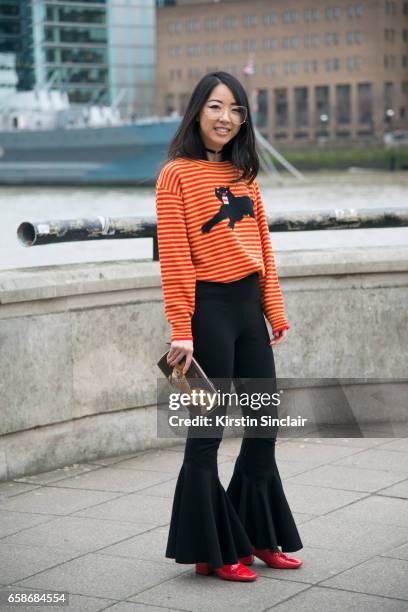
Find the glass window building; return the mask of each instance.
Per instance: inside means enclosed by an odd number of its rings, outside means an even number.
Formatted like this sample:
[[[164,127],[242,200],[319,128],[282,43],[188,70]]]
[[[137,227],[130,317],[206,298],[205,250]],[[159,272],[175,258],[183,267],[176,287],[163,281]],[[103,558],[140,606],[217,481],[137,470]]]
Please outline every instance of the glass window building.
[[[155,63],[155,0],[0,0],[0,52],[15,52],[19,89],[31,89],[35,86],[43,87],[47,85],[60,88],[67,92],[71,102],[84,103],[118,104],[123,114],[139,118],[151,114],[154,101]]]

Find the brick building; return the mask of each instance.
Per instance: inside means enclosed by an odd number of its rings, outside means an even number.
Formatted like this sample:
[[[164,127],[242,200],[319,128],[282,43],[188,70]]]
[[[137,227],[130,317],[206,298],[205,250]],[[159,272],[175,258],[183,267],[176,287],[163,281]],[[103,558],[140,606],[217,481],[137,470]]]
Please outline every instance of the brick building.
[[[368,139],[382,139],[386,130],[408,130],[408,1],[367,0],[358,2],[342,0],[327,1],[317,0],[253,0],[249,3],[241,0],[157,0],[157,112],[165,116],[173,111],[183,113],[190,94],[199,78],[207,72],[216,69],[227,70],[239,78],[250,96],[257,126],[268,139],[288,143],[307,143],[322,139],[341,141]]]

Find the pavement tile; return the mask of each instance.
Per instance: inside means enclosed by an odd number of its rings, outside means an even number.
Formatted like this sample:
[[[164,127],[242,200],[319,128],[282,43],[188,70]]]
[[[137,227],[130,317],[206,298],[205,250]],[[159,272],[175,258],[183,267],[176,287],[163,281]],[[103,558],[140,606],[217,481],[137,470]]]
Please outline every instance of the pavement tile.
[[[347,570],[336,576],[322,582],[322,586],[327,586],[376,595],[381,595],[392,598],[405,600],[408,601],[408,561],[399,559],[378,556],[364,562],[357,567]],[[408,609],[408,602],[405,608]]]
[[[385,442],[381,445],[381,449],[399,451],[408,453],[408,438],[406,437],[404,438],[399,438],[386,442]]]
[[[292,570],[271,568],[265,564],[262,560],[255,558],[254,563],[250,567],[259,575],[265,577],[271,577],[275,579],[303,582],[307,584],[314,584],[331,577],[372,557],[372,553],[361,550],[344,551],[336,550],[330,550],[316,547],[304,546],[301,550],[287,554],[292,557],[303,559],[303,565],[298,568]]]
[[[386,471],[365,469],[335,465],[331,464],[317,467],[309,470],[297,475],[292,476],[287,479],[287,484],[293,484],[316,485],[336,489],[340,489],[352,491],[369,492],[377,491],[382,488],[395,483],[401,480],[401,475]]]
[[[314,486],[298,484],[292,484],[291,480],[285,481],[284,489],[287,499],[292,511],[318,515],[326,513],[351,503],[366,496],[366,493],[336,489],[319,486]]]
[[[0,510],[0,538],[13,534],[31,527],[32,526],[47,522],[55,519],[55,516],[43,514],[31,514],[27,512],[18,512],[14,511]]]
[[[107,609],[107,612],[180,612],[181,609],[179,607],[178,609],[174,608],[152,606],[144,604],[139,604],[131,602],[120,602],[115,604]]]
[[[317,515],[297,512],[292,512],[295,522],[298,525],[309,521],[317,517]]]
[[[214,575],[204,576],[195,574],[194,569],[184,574],[157,586],[146,590],[137,596],[128,599],[141,603],[196,612],[225,612],[233,609],[260,611],[285,599],[306,588],[304,584],[261,577],[250,583],[237,582],[232,585],[229,581],[223,580]]]
[[[223,437],[223,438],[219,447],[218,455],[226,455],[235,457],[239,454],[242,442],[242,437]]]
[[[394,497],[408,500],[408,479],[407,479],[388,487],[384,488],[379,491],[377,491],[377,495],[383,495],[389,497]]]
[[[129,453],[121,455],[117,455],[110,457],[104,457],[90,461],[84,463],[84,465],[92,465],[107,466],[116,464],[122,461],[142,455],[151,451],[149,450],[140,451],[133,453]]]
[[[382,552],[380,556],[391,557],[408,561],[408,543],[406,543],[399,546],[391,549],[387,551]]]
[[[408,504],[407,500],[375,495],[375,494],[332,512],[330,516],[333,518],[338,518],[350,522],[354,521],[361,522],[379,523],[381,525],[394,525],[408,528]]]
[[[27,492],[36,488],[35,484],[24,483],[15,481],[14,479],[10,481],[2,482],[0,484],[0,502],[21,493]]]
[[[72,558],[75,555],[61,546],[59,549],[49,549],[42,547],[27,546],[15,543],[10,544],[2,539],[0,549],[0,567],[1,579],[6,582],[10,583],[24,579],[57,564]]]
[[[101,466],[82,464],[74,464],[71,466],[67,466],[50,471],[40,473],[33,475],[29,475],[14,480],[20,483],[45,484],[48,484],[56,482],[78,475],[96,470],[101,469]]]
[[[382,525],[380,529],[378,523],[366,521],[362,522],[348,521],[339,517],[334,517],[332,513],[311,520],[303,524],[300,533],[304,546],[314,546],[329,549],[347,551],[360,550],[375,555],[379,555],[385,550],[401,545],[408,541],[408,528],[391,525]]]
[[[301,462],[289,460],[278,459],[277,462],[278,469],[282,480],[285,480],[293,476],[304,473],[314,468]]]
[[[165,447],[167,451],[182,452],[184,452],[185,446],[185,441],[182,441]]]
[[[219,478],[225,489],[226,489],[232,477],[232,476],[234,469],[235,461],[226,461],[228,462],[222,464],[218,464],[218,474]]]
[[[361,468],[388,470],[396,473],[407,474],[408,472],[408,461],[404,461],[404,458],[401,452],[397,451],[393,451],[377,448],[371,448],[357,453],[353,455],[336,460],[333,464]]]
[[[298,594],[286,601],[262,612],[297,612],[358,612],[406,612],[407,609],[405,603],[398,600],[388,599],[381,597],[321,587],[315,586]]]
[[[323,444],[326,445],[343,446],[353,448],[362,448],[379,447],[390,441],[390,438],[360,437],[321,437],[319,438],[303,437],[298,442],[306,442],[319,445]]]
[[[103,555],[128,557],[143,560],[149,560],[174,565],[174,560],[165,557],[165,552],[168,535],[168,526],[152,529],[121,542],[106,547],[98,553]]]
[[[19,586],[26,586],[59,590],[66,590],[70,593],[119,600],[128,598],[141,591],[166,581],[186,570],[186,566],[178,568],[178,564],[169,565],[121,557],[113,557],[90,553],[79,558],[68,561],[52,569],[37,574],[26,580],[19,581]]]
[[[95,505],[113,498],[118,497],[117,493],[107,491],[87,490],[83,490],[79,491],[74,489],[50,486],[41,486],[33,490],[5,500],[0,503],[0,510],[14,510],[20,512],[24,512],[49,514],[51,510],[54,515],[65,515]]]
[[[74,556],[83,553],[92,552],[99,548],[105,547],[127,538],[131,538],[137,534],[145,531],[150,527],[145,524],[105,520],[76,516],[65,516],[41,525],[35,526],[2,539],[2,544],[12,545],[17,544],[36,547],[47,547],[51,549],[68,551]]]
[[[173,499],[175,491],[176,484],[177,482],[177,478],[173,478],[160,484],[147,487],[144,489],[144,493],[149,496],[169,498]]]
[[[127,469],[121,469],[116,465],[111,467],[105,467],[98,469],[55,483],[56,488],[59,486],[67,488],[119,492],[125,493],[143,489],[148,486],[164,482],[170,478],[170,474],[145,470]]]
[[[75,513],[75,516],[84,516],[119,521],[143,523],[151,527],[157,527],[169,522],[170,518],[173,501],[171,498],[160,498],[142,493],[133,493],[80,511]]]
[[[324,442],[320,444],[316,444],[308,442],[288,441],[276,447],[276,457],[278,465],[281,460],[295,460],[304,464],[305,467],[315,467],[357,454],[361,453],[362,449],[345,446],[325,444]]]
[[[184,453],[164,450],[155,450],[133,458],[122,461],[114,465],[118,469],[132,469],[152,471],[173,474],[178,473],[183,462]]]

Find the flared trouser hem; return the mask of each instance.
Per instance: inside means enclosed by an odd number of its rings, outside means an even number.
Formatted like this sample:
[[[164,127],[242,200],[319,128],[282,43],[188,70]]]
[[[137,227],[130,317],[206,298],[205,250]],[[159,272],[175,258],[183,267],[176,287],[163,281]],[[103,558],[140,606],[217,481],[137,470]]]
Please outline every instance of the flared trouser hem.
[[[252,463],[245,462],[245,452],[241,452],[237,459],[232,478],[226,491],[253,546],[257,548],[267,548],[273,551],[293,552],[303,548],[302,542],[291,511],[285,495],[277,466],[274,457],[274,440],[265,440],[257,439],[250,442],[244,439],[244,446],[252,446],[251,452]],[[256,465],[256,455],[255,446],[259,451],[261,446],[270,447],[270,452],[259,453],[265,458],[270,457],[264,466]]]
[[[240,453],[236,461],[232,477],[226,491],[220,481],[216,467],[205,468],[193,459],[184,459],[178,478],[176,486],[167,545],[165,556],[178,562],[188,564],[202,562],[210,563],[215,567],[236,563],[240,557],[250,555],[253,547],[270,549],[274,551],[293,552],[301,549],[303,545],[285,495],[274,455],[275,439],[243,439]]]
[[[193,564],[191,563],[206,562],[212,564],[215,568],[219,568],[226,564],[236,563],[239,557],[251,554],[251,544],[243,526],[228,496],[219,479],[217,472],[211,469],[205,469],[191,461],[184,461],[178,476],[175,492],[167,546],[165,556],[174,559],[178,563]]]

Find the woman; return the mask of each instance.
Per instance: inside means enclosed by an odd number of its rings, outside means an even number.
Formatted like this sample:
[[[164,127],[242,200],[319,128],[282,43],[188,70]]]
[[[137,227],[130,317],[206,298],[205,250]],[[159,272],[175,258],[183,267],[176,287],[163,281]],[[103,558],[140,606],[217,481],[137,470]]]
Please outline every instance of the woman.
[[[266,216],[256,178],[259,165],[247,95],[238,80],[228,73],[220,71],[206,74],[196,86],[181,123],[169,147],[169,160],[161,170],[156,186],[156,202],[159,254],[166,316],[172,327],[171,341],[168,362],[171,367],[185,358],[184,373],[189,369],[192,353],[221,393],[229,391],[232,379],[237,389],[276,392],[276,377],[272,346],[283,341],[289,328],[279,285]],[[222,425],[212,428],[211,437],[194,435],[193,426],[189,427],[183,462],[176,485],[166,555],[179,563],[195,563],[198,574],[214,573],[221,578],[238,581],[254,581],[258,575],[249,568],[256,556],[273,568],[298,568],[303,561],[283,554],[303,547],[284,493],[275,458],[276,429],[252,430],[246,427],[231,481],[225,491],[218,477],[217,454],[223,433]],[[275,406],[261,408],[257,413],[277,416]],[[272,326],[273,338],[269,337],[264,314]],[[226,414],[226,405],[222,404],[213,414]]]

